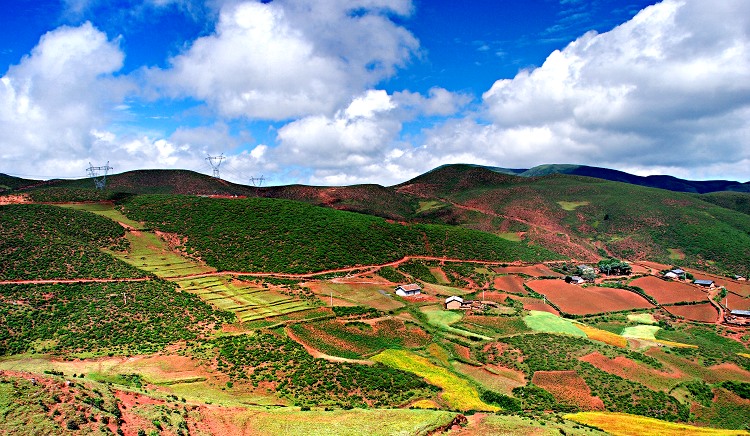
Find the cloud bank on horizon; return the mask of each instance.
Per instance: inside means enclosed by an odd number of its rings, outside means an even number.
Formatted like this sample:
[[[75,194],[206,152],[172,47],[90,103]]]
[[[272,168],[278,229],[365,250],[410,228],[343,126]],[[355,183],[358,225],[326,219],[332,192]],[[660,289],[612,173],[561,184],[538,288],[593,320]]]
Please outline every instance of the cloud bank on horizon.
[[[430,62],[430,52],[409,28],[420,12],[411,0],[277,0],[267,3],[252,1],[133,0],[131,14],[161,14],[167,8],[206,24],[207,30],[163,57],[163,62],[126,67],[127,45],[120,34],[108,35],[88,10],[101,1],[66,0],[63,14],[86,18],[82,23],[61,25],[41,35],[36,45],[0,77],[0,172],[27,176],[83,177],[89,161],[97,165],[109,161],[117,172],[145,168],[186,168],[210,174],[205,155],[225,153],[222,177],[246,185],[250,176],[263,174],[277,184],[293,182],[332,185],[363,183],[395,184],[446,163],[469,163],[522,169],[545,163],[577,163],[614,168],[642,175],[664,173],[692,179],[720,178],[747,181],[750,176],[750,1],[668,0],[646,7],[627,21],[605,32],[588,31],[549,55],[540,66],[520,69],[514,77],[500,77],[479,95],[467,89],[448,89],[439,82],[394,90],[395,82],[420,63]]]

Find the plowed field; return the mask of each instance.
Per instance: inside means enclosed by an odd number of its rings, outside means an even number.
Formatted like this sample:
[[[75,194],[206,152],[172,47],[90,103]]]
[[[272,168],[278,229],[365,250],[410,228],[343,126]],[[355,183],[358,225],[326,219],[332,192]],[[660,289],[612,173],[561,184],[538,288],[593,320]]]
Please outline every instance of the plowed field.
[[[750,310],[750,298],[744,298],[731,293],[729,293],[726,298],[722,300],[722,304],[726,303],[731,310]]]
[[[619,311],[633,309],[640,309],[653,307],[648,301],[639,295],[629,291],[615,288],[587,287],[586,288],[566,283],[560,280],[547,279],[543,280],[534,280],[527,283],[530,288],[544,296],[564,312],[572,314],[581,315]]]
[[[654,276],[648,276],[639,278],[631,282],[629,285],[639,287],[661,304],[670,304],[680,302],[689,302],[706,300],[707,296],[703,291],[691,285],[682,282],[666,281]]]
[[[525,280],[522,277],[514,275],[509,275],[507,276],[500,276],[495,278],[494,283],[495,288],[502,291],[519,294],[525,295],[527,292],[523,285]]]
[[[692,305],[670,306],[664,308],[673,315],[681,316],[689,320],[694,321],[711,323],[717,321],[718,315],[717,311],[713,305],[707,302],[700,304]]]
[[[559,277],[563,277],[563,275],[553,271],[545,265],[541,264],[526,266],[516,266],[500,267],[494,268],[494,271],[501,274],[523,274],[535,277],[550,276]]]
[[[559,401],[564,404],[577,406],[582,410],[604,410],[604,405],[601,398],[591,396],[591,391],[584,380],[578,375],[576,371],[536,371],[532,378],[532,383],[543,388],[548,391]]]

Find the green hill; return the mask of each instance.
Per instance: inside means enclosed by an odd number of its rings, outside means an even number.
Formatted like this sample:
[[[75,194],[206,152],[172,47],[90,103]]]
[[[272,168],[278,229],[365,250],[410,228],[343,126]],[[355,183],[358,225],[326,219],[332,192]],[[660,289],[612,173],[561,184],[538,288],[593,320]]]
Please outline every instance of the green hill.
[[[102,248],[123,249],[127,247],[124,228],[114,221],[86,212],[44,205],[27,204],[0,206],[0,279],[8,280],[96,278],[122,278],[145,277],[145,273],[124,263],[101,251]]]
[[[124,210],[130,218],[146,222],[154,228],[187,236],[186,249],[220,270],[263,271],[302,273],[361,265],[380,264],[396,260],[408,255],[434,256],[467,259],[519,260],[532,261],[559,258],[553,252],[523,243],[508,241],[491,234],[452,226],[415,224],[411,225],[396,224],[374,216],[335,210],[287,200],[254,198],[230,200],[177,196],[137,196],[126,203]]]

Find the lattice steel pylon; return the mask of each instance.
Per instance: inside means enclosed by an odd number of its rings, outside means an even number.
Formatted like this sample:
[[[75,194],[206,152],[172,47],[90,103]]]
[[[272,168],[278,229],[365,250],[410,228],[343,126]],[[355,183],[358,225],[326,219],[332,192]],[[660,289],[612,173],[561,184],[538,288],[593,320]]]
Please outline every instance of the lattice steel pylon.
[[[93,166],[90,161],[90,165],[87,169],[87,173],[94,181],[95,187],[100,190],[104,190],[106,183],[106,177],[109,170],[114,169],[109,165],[109,161],[105,166]]]
[[[221,163],[225,158],[222,153],[221,155],[217,156],[209,156],[205,159],[209,162],[213,170],[213,177],[219,179],[220,179],[220,175],[219,168],[221,164]]]
[[[262,186],[263,182],[266,180],[262,174],[260,177],[251,177],[250,180],[254,187],[258,187]]]

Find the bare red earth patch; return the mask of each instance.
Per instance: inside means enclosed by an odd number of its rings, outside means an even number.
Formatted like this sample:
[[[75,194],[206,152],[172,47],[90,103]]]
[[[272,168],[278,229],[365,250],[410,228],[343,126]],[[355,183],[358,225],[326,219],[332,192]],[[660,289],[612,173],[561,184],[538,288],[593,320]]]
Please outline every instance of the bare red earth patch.
[[[499,276],[494,279],[494,286],[496,289],[512,293],[525,295],[528,293],[524,287],[524,280],[522,277],[514,275],[509,275],[505,276]]]
[[[746,298],[730,293],[729,293],[722,302],[722,304],[728,304],[728,307],[732,310],[750,310],[750,298]]]
[[[576,372],[577,371],[536,371],[532,378],[532,383],[543,388],[552,394],[556,399],[562,403],[576,406],[583,410],[604,410],[604,405],[601,399],[591,395],[591,391],[584,380]]]
[[[674,315],[681,316],[689,320],[694,321],[710,323],[716,322],[718,318],[718,314],[716,308],[710,303],[706,302],[706,303],[691,305],[669,306],[664,307],[668,312]]]
[[[623,289],[596,287],[583,287],[566,283],[562,280],[544,279],[530,281],[526,284],[534,291],[543,295],[564,312],[577,315],[611,312],[633,309],[640,309],[653,307],[646,299],[635,293]]]
[[[669,304],[681,302],[705,301],[708,295],[700,289],[687,283],[664,280],[654,276],[648,276],[639,278],[631,282],[630,285],[643,289],[646,293],[654,298],[659,304]]]
[[[494,268],[494,271],[501,274],[524,274],[535,277],[551,276],[558,277],[563,277],[563,275],[553,271],[550,268],[543,264],[535,264],[537,265],[525,266],[511,266]]]

